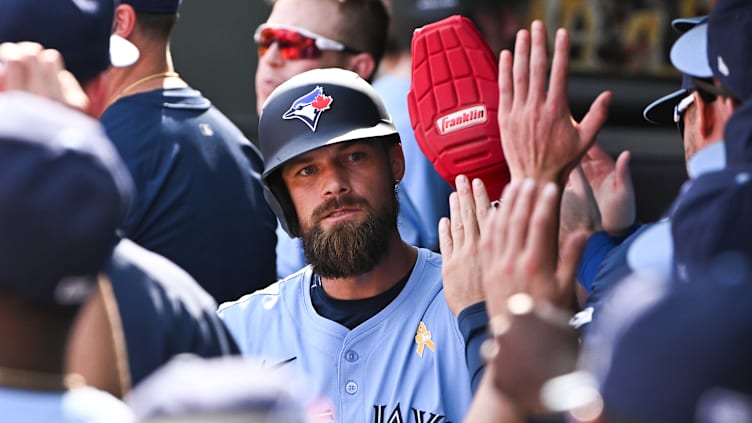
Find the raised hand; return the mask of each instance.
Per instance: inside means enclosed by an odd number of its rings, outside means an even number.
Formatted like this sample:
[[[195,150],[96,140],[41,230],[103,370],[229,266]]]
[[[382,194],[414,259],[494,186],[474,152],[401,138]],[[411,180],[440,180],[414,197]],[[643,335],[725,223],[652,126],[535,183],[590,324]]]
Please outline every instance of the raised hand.
[[[604,123],[607,115],[607,106],[612,95],[608,92],[601,93],[592,104],[589,111],[579,123],[574,120],[569,109],[567,94],[567,82],[569,62],[569,36],[565,29],[557,30],[548,91],[546,90],[547,58],[546,29],[541,21],[535,20],[530,31],[520,30],[517,35],[514,56],[508,51],[502,51],[499,61],[499,78],[500,100],[498,116],[504,152],[513,181],[528,177],[544,182],[551,181],[563,187],[569,174],[595,140],[595,136]]]
[[[581,161],[581,167],[586,178],[591,187],[600,211],[602,229],[612,235],[621,235],[634,223],[636,216],[635,196],[629,168],[630,153],[626,150],[620,154],[615,162],[598,144],[593,144]]]
[[[450,217],[441,219],[439,223],[439,239],[442,258],[442,271],[445,297],[450,308],[456,317],[465,308],[473,304],[484,300],[484,295],[481,284],[481,269],[478,252],[480,239],[480,227],[485,223],[491,207],[489,198],[484,185],[480,179],[474,179],[471,186],[466,176],[460,175],[455,179],[457,191],[450,195]]]
[[[480,252],[483,288],[486,294],[486,303],[496,350],[488,356],[492,365],[485,370],[492,373],[494,387],[515,406],[511,408],[526,413],[545,411],[540,402],[540,387],[550,378],[570,371],[574,368],[577,352],[577,336],[567,325],[568,316],[562,311],[572,299],[575,273],[586,237],[582,231],[572,234],[563,245],[560,260],[557,253],[557,230],[559,191],[554,183],[540,184],[529,178],[521,182],[512,182],[505,191],[501,207],[491,212],[481,230]]]
[[[487,300],[487,307],[491,316],[505,312],[507,298],[517,293],[527,293],[535,302],[546,302],[559,307],[567,307],[573,296],[574,278],[586,237],[584,232],[575,232],[563,244],[559,259],[558,236],[558,212],[559,190],[554,183],[539,184],[530,178],[521,182],[513,182],[505,191],[501,207],[490,214],[481,230],[482,234],[479,251],[483,285]]]
[[[572,234],[578,231],[584,231],[589,235],[602,229],[601,218],[599,208],[590,185],[584,172],[582,166],[578,166],[570,172],[567,184],[562,195],[560,217],[559,236],[560,244]]]
[[[88,97],[72,74],[65,70],[62,57],[58,51],[44,48],[37,43],[24,42],[20,43],[6,43],[0,44],[0,91],[20,90],[41,96],[61,103],[84,112],[88,112],[90,108],[90,102]]]

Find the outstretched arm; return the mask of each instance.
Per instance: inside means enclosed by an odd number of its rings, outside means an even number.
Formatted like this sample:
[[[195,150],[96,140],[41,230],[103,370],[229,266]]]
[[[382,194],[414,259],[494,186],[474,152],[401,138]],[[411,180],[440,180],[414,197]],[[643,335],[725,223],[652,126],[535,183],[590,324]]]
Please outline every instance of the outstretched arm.
[[[519,411],[530,414],[546,411],[539,399],[540,387],[550,378],[571,371],[574,367],[577,350],[577,336],[567,325],[568,315],[561,310],[569,304],[574,286],[574,276],[586,236],[583,232],[575,232],[564,242],[559,259],[557,230],[559,191],[554,183],[539,184],[530,178],[521,183],[515,181],[506,189],[501,207],[490,214],[486,224],[481,228],[482,234],[480,253],[483,283],[495,349],[489,356],[493,366],[487,367],[486,372],[494,371],[494,385]]]
[[[450,309],[458,319],[458,323],[465,341],[465,354],[473,391],[477,389],[483,374],[484,365],[479,353],[482,344],[487,338],[487,329],[488,321],[484,303],[484,295],[481,283],[481,271],[478,255],[478,246],[480,239],[480,227],[485,221],[490,211],[491,203],[481,179],[474,179],[471,184],[466,176],[460,175],[455,179],[457,191],[450,195],[450,217],[442,219],[439,224],[439,235],[442,258],[442,269],[445,298]]]
[[[551,181],[563,187],[569,174],[595,140],[595,136],[604,123],[611,94],[607,92],[601,93],[592,104],[589,111],[579,123],[575,121],[570,112],[567,96],[567,83],[569,63],[569,36],[565,29],[557,30],[548,90],[546,89],[547,59],[546,28],[541,21],[535,20],[530,30],[520,30],[517,35],[514,56],[508,51],[502,51],[499,61],[499,78],[500,100],[498,116],[503,148],[513,181],[528,177],[544,182]]]
[[[581,167],[586,178],[591,187],[600,212],[602,229],[612,236],[621,236],[632,226],[636,218],[636,212],[635,197],[629,167],[630,155],[629,151],[622,152],[615,161],[597,144],[593,144],[581,161]]]
[[[480,238],[480,227],[485,221],[491,208],[490,201],[483,182],[479,179],[473,179],[472,186],[465,175],[458,175],[455,181],[457,190],[449,196],[450,208],[450,217],[441,219],[439,223],[439,233],[440,249],[442,257],[442,271],[444,286],[444,293],[448,304],[453,313],[458,316],[463,309],[473,304],[484,300],[484,295],[481,283],[481,270],[478,253]]]

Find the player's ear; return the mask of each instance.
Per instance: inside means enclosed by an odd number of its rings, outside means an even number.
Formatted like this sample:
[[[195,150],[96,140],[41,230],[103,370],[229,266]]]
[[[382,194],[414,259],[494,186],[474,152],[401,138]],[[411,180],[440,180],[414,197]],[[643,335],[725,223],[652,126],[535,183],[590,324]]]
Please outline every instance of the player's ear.
[[[136,13],[132,6],[128,4],[119,4],[115,11],[113,33],[127,39],[132,33],[135,27],[136,21]]]
[[[717,100],[709,103],[704,102],[699,94],[696,91],[693,95],[695,96],[695,106],[697,111],[696,115],[698,131],[703,138],[707,138],[712,137],[712,133],[717,130],[718,118],[715,107],[718,102]]]
[[[403,150],[400,142],[391,143],[387,150],[389,158],[390,165],[392,170],[392,174],[396,180],[395,182],[399,181],[404,177],[405,169],[405,162]]]
[[[348,65],[348,69],[358,74],[363,79],[368,81],[372,77],[376,70],[375,66],[375,62],[371,54],[365,52],[356,54],[349,58]]]

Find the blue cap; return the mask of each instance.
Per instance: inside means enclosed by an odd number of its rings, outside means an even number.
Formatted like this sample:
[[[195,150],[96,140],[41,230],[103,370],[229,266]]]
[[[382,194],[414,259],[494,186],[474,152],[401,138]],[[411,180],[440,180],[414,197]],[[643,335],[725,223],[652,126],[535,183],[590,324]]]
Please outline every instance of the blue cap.
[[[678,18],[671,21],[671,24],[675,31],[682,34],[692,29],[699,24],[707,20],[708,16],[704,14],[703,16],[699,16],[684,18]]]
[[[680,89],[664,96],[650,103],[643,111],[643,115],[644,119],[652,123],[659,124],[670,124],[674,123],[674,110],[676,105],[683,97],[687,96],[694,87],[690,76],[686,74],[682,74],[682,85]],[[684,33],[707,20],[707,16],[698,16],[696,17],[682,18],[672,20],[672,26],[678,33]]]
[[[600,378],[600,390],[605,406],[607,421],[654,422],[709,422],[750,421],[729,416],[728,407],[738,396],[752,394],[752,341],[752,278],[739,285],[719,286],[711,283],[681,284],[673,287],[653,305],[635,316],[622,316],[629,321],[614,341],[608,367]],[[717,418],[718,414],[722,415],[726,407],[725,418]],[[747,418],[752,409],[747,404]],[[745,412],[735,407],[732,411]]]
[[[107,69],[110,64],[117,66],[128,66],[137,60],[138,52],[134,45],[119,37],[110,42],[116,0],[50,0],[43,2],[24,0],[1,0],[0,5],[0,42],[14,42],[29,41],[36,42],[47,48],[59,50],[63,57],[66,68],[81,82],[88,81]]]
[[[670,54],[673,65],[682,72],[700,78],[717,78],[725,89],[740,100],[745,101],[752,96],[752,33],[752,3],[747,0],[719,0],[711,12],[706,23],[699,25],[679,38],[673,46]]]
[[[674,110],[679,101],[688,95],[694,87],[690,75],[682,74],[682,85],[680,89],[664,96],[650,103],[643,111],[643,115],[644,119],[652,123],[659,124],[674,124]]]
[[[0,289],[43,304],[76,305],[85,300],[91,277],[101,269],[116,242],[115,231],[125,217],[132,195],[132,183],[129,174],[98,122],[61,104],[22,92],[0,92],[0,235]]]
[[[176,13],[182,0],[122,0],[122,3],[131,5],[137,12],[156,13],[160,13],[171,14]]]

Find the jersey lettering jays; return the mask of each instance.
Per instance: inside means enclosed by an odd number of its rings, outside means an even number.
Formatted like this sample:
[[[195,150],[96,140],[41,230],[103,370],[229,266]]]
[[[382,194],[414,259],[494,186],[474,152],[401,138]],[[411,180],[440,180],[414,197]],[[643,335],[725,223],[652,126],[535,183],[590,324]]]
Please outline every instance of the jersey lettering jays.
[[[415,423],[447,423],[461,421],[471,401],[470,377],[464,357],[464,342],[455,317],[446,304],[442,288],[440,256],[426,249],[419,249],[418,260],[402,292],[385,308],[352,330],[317,314],[311,303],[309,286],[313,276],[310,266],[264,290],[219,307],[219,314],[237,341],[243,354],[264,359],[271,364],[297,357],[284,366],[303,375],[310,390],[328,398],[336,422]]]
[[[404,423],[408,421],[404,419],[403,415],[400,409],[400,404],[399,403],[389,415],[385,417],[386,406],[384,405],[374,406],[374,423]],[[411,410],[411,414],[415,423],[452,423],[447,420],[444,420],[444,416],[431,413],[413,408]]]

